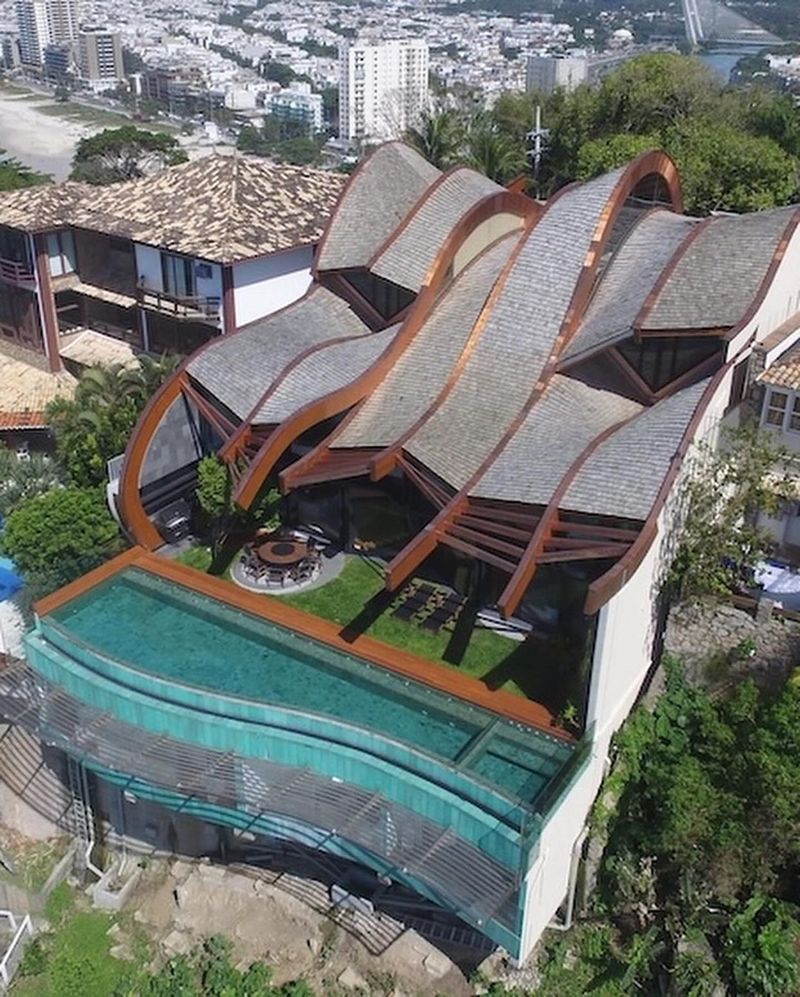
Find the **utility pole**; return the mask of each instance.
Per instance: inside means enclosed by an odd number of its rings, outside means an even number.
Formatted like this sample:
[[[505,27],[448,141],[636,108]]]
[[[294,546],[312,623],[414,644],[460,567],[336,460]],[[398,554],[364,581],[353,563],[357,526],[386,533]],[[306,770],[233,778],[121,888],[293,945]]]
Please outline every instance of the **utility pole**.
[[[540,167],[545,145],[550,134],[548,129],[542,127],[542,112],[541,105],[537,104],[535,111],[535,121],[533,130],[527,134],[526,139],[531,145],[526,154],[531,161],[532,170],[537,196],[539,192],[538,188]]]

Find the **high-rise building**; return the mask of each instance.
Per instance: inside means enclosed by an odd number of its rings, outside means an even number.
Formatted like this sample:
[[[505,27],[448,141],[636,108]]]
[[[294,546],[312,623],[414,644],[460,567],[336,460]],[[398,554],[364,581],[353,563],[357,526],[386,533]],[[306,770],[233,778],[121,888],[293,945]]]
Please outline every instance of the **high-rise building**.
[[[380,42],[358,41],[340,50],[339,117],[340,137],[349,140],[397,138],[417,122],[428,101],[429,48],[422,39],[396,39]]]
[[[567,55],[533,55],[528,58],[527,69],[527,90],[549,93],[557,89],[572,91],[589,79],[589,57],[581,52]]]
[[[21,65],[20,42],[18,35],[5,35],[2,40],[2,64],[4,69],[9,70],[15,70]]]
[[[70,43],[76,40],[78,32],[78,5],[77,0],[47,0],[47,9],[49,32],[49,41],[53,43]]]
[[[51,44],[70,44],[76,40],[78,29],[78,0],[17,0],[16,6],[21,58],[24,65],[38,67],[43,66],[45,49]]]
[[[78,63],[80,75],[94,90],[111,89],[125,76],[121,38],[118,33],[98,28],[92,28],[80,32],[78,38]]]
[[[283,122],[292,123],[303,129],[310,135],[322,130],[324,114],[322,95],[312,93],[309,84],[297,83],[291,87],[268,96],[265,102],[265,111]]]
[[[24,66],[42,66],[44,57],[44,51],[50,40],[50,33],[48,19],[47,0],[17,0],[16,10],[19,34],[20,57]]]

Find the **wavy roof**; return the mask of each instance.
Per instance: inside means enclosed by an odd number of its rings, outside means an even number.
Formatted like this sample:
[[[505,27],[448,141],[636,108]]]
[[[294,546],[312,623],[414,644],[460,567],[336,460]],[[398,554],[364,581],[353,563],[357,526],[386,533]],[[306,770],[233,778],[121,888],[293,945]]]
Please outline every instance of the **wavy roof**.
[[[677,330],[733,327],[741,320],[754,300],[789,226],[797,223],[798,210],[795,206],[737,216],[719,216],[708,221],[673,262],[673,266],[651,307],[641,323],[641,328],[647,330]]]
[[[343,193],[319,250],[316,265],[319,271],[365,267],[407,215],[419,198],[440,175],[439,171],[413,150],[399,142],[392,142],[381,146],[371,153],[352,176]]]
[[[465,167],[460,167],[443,176],[429,188],[427,193],[409,214],[405,222],[370,266],[373,273],[413,291],[419,291],[441,246],[459,219],[482,199],[502,191],[502,187],[480,174]]]

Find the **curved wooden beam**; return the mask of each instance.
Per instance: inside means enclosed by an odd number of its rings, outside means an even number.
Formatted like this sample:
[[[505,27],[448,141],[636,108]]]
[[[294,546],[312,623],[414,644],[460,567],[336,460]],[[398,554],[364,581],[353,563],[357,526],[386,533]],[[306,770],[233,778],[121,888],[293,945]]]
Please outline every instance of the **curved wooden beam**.
[[[462,488],[425,529],[394,557],[387,568],[386,585],[391,592],[396,589],[434,549],[447,524],[465,507],[469,494],[496,459],[522,424],[533,406],[542,395],[557,369],[559,356],[578,328],[590,296],[605,247],[612,234],[614,224],[627,200],[640,182],[648,176],[658,174],[664,178],[676,211],[682,210],[683,203],[677,167],[667,153],[651,151],[642,154],[631,163],[619,178],[597,221],[583,266],[558,333],[549,359],[527,401],[506,430],[501,439]],[[514,257],[507,262],[503,275],[494,288],[498,291],[491,303],[493,307],[513,267]],[[564,192],[565,188],[545,205],[545,214]],[[535,227],[533,223],[520,243],[519,251]]]
[[[605,441],[642,413],[638,412],[633,415],[610,426],[591,441],[571,464],[557,486],[514,573],[498,599],[498,609],[504,618],[511,617],[518,607],[535,574],[539,557],[543,553],[546,542],[550,539],[559,515],[560,505],[569,488],[588,459]]]
[[[126,528],[140,546],[152,550],[161,545],[163,540],[145,510],[140,495],[141,477],[147,453],[155,433],[169,408],[182,394],[184,373],[182,369],[164,382],[145,407],[139,419],[126,449],[121,472],[118,505],[120,517]]]
[[[680,445],[673,456],[654,503],[637,539],[622,558],[607,572],[590,584],[584,607],[585,615],[593,615],[621,589],[639,567],[658,533],[658,519],[707,408],[725,376],[734,364],[732,359],[719,369],[705,390],[683,434]]]
[[[421,290],[396,336],[374,364],[355,381],[321,398],[308,403],[277,427],[260,449],[250,467],[239,483],[234,493],[234,500],[245,509],[251,505],[277,461],[289,445],[311,427],[345,411],[363,399],[381,383],[426,322],[435,305],[453,259],[461,245],[478,226],[497,213],[514,213],[524,218],[540,209],[529,198],[502,190],[484,198],[468,212],[453,229],[438,253]],[[328,437],[324,444],[329,447],[333,437]]]

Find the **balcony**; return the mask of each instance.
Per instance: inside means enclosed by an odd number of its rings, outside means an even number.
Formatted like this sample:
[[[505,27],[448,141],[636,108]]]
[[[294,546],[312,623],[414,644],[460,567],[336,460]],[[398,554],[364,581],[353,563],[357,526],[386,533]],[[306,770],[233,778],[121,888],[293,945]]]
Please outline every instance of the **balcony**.
[[[6,259],[0,257],[0,281],[17,286],[32,289],[35,287],[36,280],[34,271],[32,265],[26,262],[19,262]]]
[[[139,287],[136,292],[137,301],[140,306],[163,314],[182,319],[206,321],[217,321],[221,314],[221,299],[217,297],[195,296],[177,296],[165,292]]]

